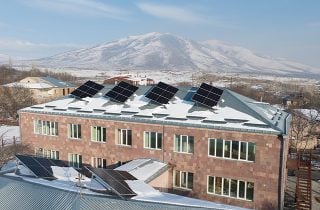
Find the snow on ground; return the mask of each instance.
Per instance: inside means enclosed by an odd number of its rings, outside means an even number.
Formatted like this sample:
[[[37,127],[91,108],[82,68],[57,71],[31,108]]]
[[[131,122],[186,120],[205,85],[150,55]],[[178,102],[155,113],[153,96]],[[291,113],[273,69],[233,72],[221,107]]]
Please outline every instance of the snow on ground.
[[[16,141],[20,141],[20,130],[19,126],[14,126],[0,125],[0,146],[2,143],[2,139],[4,144],[12,144],[15,138]]]
[[[225,210],[245,210],[245,208],[216,203],[208,201],[197,199],[187,197],[173,194],[160,192],[156,190],[149,185],[145,183],[141,180],[126,180],[126,182],[129,186],[129,187],[138,195],[131,198],[131,199],[143,201],[172,204],[184,206],[208,208],[218,209]]]

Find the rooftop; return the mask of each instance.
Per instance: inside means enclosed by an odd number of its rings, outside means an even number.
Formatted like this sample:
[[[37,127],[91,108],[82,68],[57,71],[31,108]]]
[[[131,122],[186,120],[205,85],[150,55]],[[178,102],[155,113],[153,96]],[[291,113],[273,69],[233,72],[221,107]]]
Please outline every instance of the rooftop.
[[[152,88],[149,86],[139,86],[139,89],[127,100],[123,103],[117,103],[104,96],[109,91],[115,86],[113,85],[105,85],[103,89],[93,96],[81,99],[69,96],[50,102],[22,109],[20,112],[45,113],[51,115],[62,115],[75,116],[89,118],[104,119],[122,121],[140,122],[165,125],[174,125],[215,129],[260,133],[279,134],[287,135],[288,131],[288,125],[290,118],[289,114],[267,103],[259,102],[236,93],[223,87],[223,93],[217,105],[212,108],[205,107],[197,104],[192,100],[192,96],[196,93],[197,87],[181,87],[168,104],[156,104],[151,101],[144,95]]]
[[[39,172],[39,167],[35,167],[28,157],[33,156],[26,156],[25,162],[19,162],[18,166],[16,161],[8,162],[0,171],[0,198],[1,208],[6,209],[26,209],[30,210],[47,209],[124,209],[203,209],[226,210],[247,210],[244,208],[221,204],[167,193],[159,192],[142,180],[137,179],[124,180],[130,188],[135,194],[135,196],[127,199],[122,199],[109,191],[109,186],[101,184],[100,179],[80,176],[78,171],[70,167],[50,166],[55,179],[49,179],[36,177],[33,171],[27,167],[31,163],[30,167]],[[38,163],[47,162],[49,159],[37,158]],[[19,160],[24,158],[20,155]],[[132,168],[132,164],[127,168]],[[101,170],[109,170],[107,169],[98,169]]]
[[[47,77],[28,77],[18,82],[10,83],[3,86],[8,87],[22,87],[32,89],[42,89],[55,88],[59,88],[76,87],[74,84],[60,80],[57,79],[49,76],[45,76]],[[32,81],[28,82],[24,80],[28,78],[32,79]]]

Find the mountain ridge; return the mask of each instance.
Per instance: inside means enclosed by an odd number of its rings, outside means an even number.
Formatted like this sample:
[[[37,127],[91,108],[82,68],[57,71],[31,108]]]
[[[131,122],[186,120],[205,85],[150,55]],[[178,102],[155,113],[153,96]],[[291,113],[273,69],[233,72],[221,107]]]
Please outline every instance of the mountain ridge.
[[[209,40],[200,42],[187,39],[167,33],[152,32],[147,34],[131,36],[117,40],[96,45],[91,47],[73,50],[48,57],[34,60],[27,61],[43,67],[68,68],[86,68],[102,70],[154,70],[193,71],[229,72],[242,73],[256,73],[293,74],[316,73],[317,69],[300,63],[278,58],[274,58],[267,56],[261,56],[246,48],[238,46],[225,42],[217,40]]]

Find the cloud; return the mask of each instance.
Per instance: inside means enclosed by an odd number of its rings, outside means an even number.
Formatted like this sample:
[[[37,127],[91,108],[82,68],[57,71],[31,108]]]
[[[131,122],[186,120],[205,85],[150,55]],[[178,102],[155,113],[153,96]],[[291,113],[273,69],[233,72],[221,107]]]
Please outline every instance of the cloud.
[[[0,49],[1,49],[0,53],[3,54],[28,58],[38,58],[56,54],[58,53],[76,49],[87,47],[87,45],[76,44],[72,43],[38,43],[24,40],[16,39],[12,39],[0,38]]]
[[[187,8],[185,8],[169,5],[164,5],[149,3],[137,3],[137,7],[144,12],[156,17],[168,19],[184,23],[206,23],[208,22],[206,18]]]
[[[51,11],[66,15],[71,15],[95,17],[104,17],[116,19],[124,19],[128,16],[128,12],[122,9],[94,0],[53,0],[55,1],[49,0],[25,0],[23,3],[33,8],[43,9]]]

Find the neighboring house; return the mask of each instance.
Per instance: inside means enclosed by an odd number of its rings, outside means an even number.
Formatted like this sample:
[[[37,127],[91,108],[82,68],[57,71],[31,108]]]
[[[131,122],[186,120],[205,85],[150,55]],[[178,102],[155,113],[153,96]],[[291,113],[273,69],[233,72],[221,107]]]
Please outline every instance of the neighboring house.
[[[304,98],[302,94],[303,93],[291,93],[287,95],[283,97],[282,96],[283,105],[286,107],[294,106],[299,104],[303,104],[304,102]]]
[[[274,107],[267,103],[256,101],[238,94],[225,88],[217,105],[209,108],[196,103],[191,99],[198,88],[194,87],[180,87],[177,93],[171,98],[167,104],[158,104],[151,101],[144,95],[150,92],[150,87],[140,86],[129,99],[121,103],[104,96],[115,86],[108,85],[90,98],[67,97],[43,104],[37,105],[20,110],[20,121],[22,142],[31,146],[37,151],[45,150],[54,157],[59,153],[59,159],[69,161],[70,165],[77,167],[88,164],[94,167],[100,167],[139,158],[156,159],[164,163],[169,167],[167,171],[167,182],[155,187],[161,188],[165,187],[167,191],[216,202],[248,208],[261,209],[266,206],[276,210],[283,205],[284,193],[286,178],[286,160],[289,143],[287,139],[291,116],[287,113]],[[154,185],[158,184],[154,179]]]
[[[35,99],[37,102],[41,102],[46,101],[50,99],[54,99],[63,96],[65,96],[72,92],[76,87],[74,84],[56,79],[52,77],[46,76],[48,77],[27,77],[17,82],[11,83],[2,86],[13,88],[17,87],[21,87],[26,88],[31,90]]]
[[[109,78],[104,81],[104,84],[117,84],[122,81],[126,82],[130,84],[138,86],[139,85],[154,85],[155,83],[155,81],[153,79],[144,77],[129,75],[119,75],[121,76],[117,76]]]

